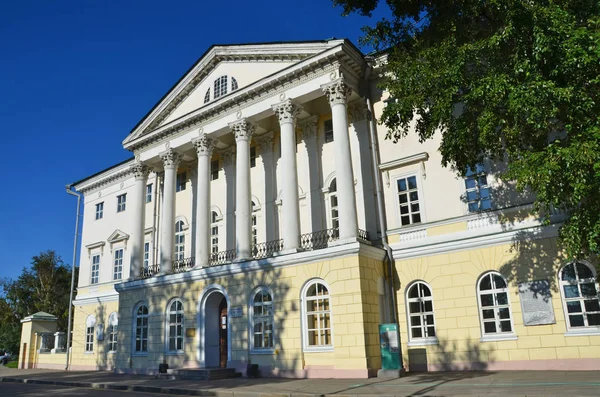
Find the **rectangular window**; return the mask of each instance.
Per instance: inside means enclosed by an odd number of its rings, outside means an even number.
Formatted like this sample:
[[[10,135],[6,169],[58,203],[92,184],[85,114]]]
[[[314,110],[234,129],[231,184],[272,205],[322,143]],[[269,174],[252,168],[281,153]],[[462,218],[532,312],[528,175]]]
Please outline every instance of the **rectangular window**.
[[[333,123],[331,119],[330,120],[326,120],[324,123],[324,127],[325,143],[328,143],[333,141],[334,140],[333,129]]]
[[[98,220],[103,218],[103,202],[96,204],[96,206],[95,219]]]
[[[143,267],[147,269],[149,266],[149,258],[150,248],[150,244],[149,242],[145,242],[144,245]]]
[[[211,162],[211,180],[217,180],[219,176],[219,160],[215,160]]]
[[[399,201],[401,226],[404,226],[421,222],[421,215],[419,199],[419,195],[416,176],[410,176],[405,178],[401,178],[397,180],[398,199]]]
[[[146,187],[146,200],[145,198],[146,203],[150,203],[152,200],[152,194],[153,186],[152,184],[148,184]]]
[[[186,189],[186,184],[187,180],[186,176],[186,172],[182,172],[177,174],[176,188],[176,192],[178,192],[182,191]]]
[[[250,165],[251,167],[255,167],[256,165],[256,147],[251,147],[250,150]]]
[[[117,212],[121,212],[125,211],[126,207],[126,194],[122,194],[122,195],[117,196],[118,205],[117,206]]]
[[[113,280],[118,280],[122,279],[123,263],[123,249],[116,249],[114,255],[114,265]]]
[[[92,326],[86,328],[85,352],[93,352],[94,350],[94,327]]]
[[[117,342],[118,326],[116,325],[110,325],[109,328],[109,342],[108,346],[110,352],[116,352],[117,348]]]
[[[93,255],[92,258],[91,275],[91,279],[90,283],[93,284],[97,284],[99,281],[99,271],[100,259],[100,255]]]
[[[473,212],[489,210],[492,208],[491,203],[490,190],[487,179],[487,174],[483,165],[482,164],[478,164],[475,169],[469,169],[465,176],[466,198],[468,205],[468,211]]]

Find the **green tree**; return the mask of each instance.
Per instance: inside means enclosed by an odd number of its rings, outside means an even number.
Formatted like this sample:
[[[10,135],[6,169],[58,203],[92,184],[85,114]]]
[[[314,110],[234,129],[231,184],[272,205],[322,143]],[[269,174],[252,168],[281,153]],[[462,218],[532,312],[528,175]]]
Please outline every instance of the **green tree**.
[[[0,348],[6,348],[14,354],[18,352],[21,328],[20,320],[27,316],[37,312],[42,311],[55,315],[58,319],[58,329],[66,331],[68,319],[70,284],[71,286],[71,269],[63,263],[61,257],[50,250],[33,257],[30,268],[24,268],[17,280],[4,279],[0,282],[3,292],[0,298]],[[77,267],[75,277],[78,271]]]
[[[382,85],[397,100],[385,108],[381,120],[389,129],[388,138],[396,142],[411,131],[411,122],[416,119],[416,132],[422,141],[441,131],[442,137],[440,148],[444,165],[453,167],[462,174],[486,158],[506,163],[507,170],[500,177],[514,181],[520,191],[527,189],[535,193],[535,211],[549,215],[551,207],[563,211],[567,217],[559,235],[569,257],[596,257],[600,249],[600,1],[594,0],[387,0],[390,16],[363,28],[362,43],[387,52],[389,56]],[[344,15],[355,12],[369,17],[378,5],[378,0],[333,0],[334,5],[342,6]]]

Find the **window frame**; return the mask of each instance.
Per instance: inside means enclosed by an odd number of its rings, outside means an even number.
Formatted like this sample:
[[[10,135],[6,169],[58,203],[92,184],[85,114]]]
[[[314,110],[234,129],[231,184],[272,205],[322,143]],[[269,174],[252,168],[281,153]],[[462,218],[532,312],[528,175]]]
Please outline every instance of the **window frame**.
[[[213,94],[212,96],[214,100],[216,100],[228,94],[228,88],[229,80],[228,75],[222,75],[224,76],[220,76],[213,81]]]
[[[187,187],[187,171],[183,171],[176,174],[176,193],[178,192],[185,191]]]
[[[150,203],[152,202],[153,184],[151,183],[146,185],[146,190],[145,203]]]
[[[436,325],[434,300],[432,287],[426,282],[422,280],[415,280],[408,285],[405,290],[405,299],[407,323],[407,331],[409,340],[408,342],[408,346],[431,345],[438,344],[439,342],[437,335],[437,329]],[[428,315],[433,315],[433,325],[435,336],[412,337],[412,329],[417,327],[412,326],[411,318],[418,314],[413,315],[410,308],[410,303],[414,303],[416,302],[420,303],[427,301],[431,301],[431,311],[419,311],[418,313],[421,317],[421,323],[420,327],[423,334],[427,333],[428,324],[424,326],[424,317]],[[412,289],[416,287],[419,295],[421,294],[420,284],[429,289],[430,296],[426,297],[417,296],[417,298],[410,298],[409,295]]]
[[[144,241],[143,254],[143,266],[146,270],[150,265],[150,253],[151,249],[150,245],[150,241]]]
[[[492,187],[490,181],[490,174],[487,166],[485,163],[477,164],[475,172],[471,174],[467,173],[462,179],[462,186],[464,193],[464,201],[466,208],[466,214],[475,214],[492,211],[494,210],[492,195]],[[488,189],[488,199],[491,207],[487,209],[481,209],[481,203],[480,190],[483,189]],[[467,188],[467,179],[475,179],[475,187],[471,188]],[[475,200],[468,200],[468,194],[473,191],[476,192],[478,198]],[[484,175],[486,179],[486,184],[482,186],[479,185],[479,178]],[[476,202],[478,203],[478,210],[470,210],[470,204]]]
[[[510,296],[509,284],[507,279],[499,272],[495,270],[489,270],[480,275],[476,282],[476,296],[478,307],[478,313],[480,325],[481,342],[504,340],[516,340],[517,336],[515,331],[514,318]],[[497,311],[503,308],[508,308],[511,331],[509,332],[504,332],[486,333],[484,324],[492,321],[483,321],[488,319],[484,319],[483,312],[483,307],[481,303],[481,295],[485,295],[492,294],[494,303],[492,306],[486,306],[487,310],[494,310],[494,322],[497,330],[501,319]],[[503,288],[496,288],[494,278],[491,277],[491,284],[492,288],[482,293],[481,284],[485,277],[496,275],[502,278],[507,287]],[[507,300],[507,304],[497,304],[496,295],[499,293],[506,293]]]
[[[253,354],[273,354],[275,347],[276,328],[275,325],[275,299],[272,290],[265,286],[259,286],[252,291],[248,300],[248,317],[250,352]],[[255,342],[255,336],[254,325],[255,317],[270,319],[271,327],[271,337],[272,347],[256,347]],[[255,304],[255,299],[258,294],[266,292],[270,296],[271,300],[270,302],[271,312],[270,316],[267,315],[255,316],[254,312]],[[263,323],[263,330],[262,335],[265,335],[264,326],[264,321]],[[261,307],[265,306],[263,301]]]
[[[181,260],[185,259],[186,239],[186,223],[180,219],[175,222],[175,235],[174,237],[175,241],[174,252],[175,256],[175,260]],[[182,225],[179,231],[178,229],[178,225]]]
[[[219,214],[215,211],[211,211],[211,222],[210,226],[211,230],[211,256],[216,255],[219,251]]]
[[[216,159],[211,161],[211,167],[210,171],[211,181],[218,180],[219,178],[220,164],[219,159]]]
[[[173,355],[184,354],[185,348],[185,311],[183,302],[181,298],[173,298],[168,303],[166,307],[165,324],[165,351],[167,355]],[[171,328],[172,324],[176,327],[179,325],[181,330],[181,336],[176,332],[175,336],[171,336]],[[181,309],[171,310],[173,305],[178,303],[181,305]],[[176,320],[173,324],[170,318],[171,314],[175,314]],[[175,349],[171,349],[170,346],[171,339],[173,339],[175,344]],[[177,349],[177,340],[181,340],[181,349]],[[181,314],[181,322],[177,321],[177,315]]]
[[[99,274],[101,258],[101,254],[99,253],[95,253],[97,254],[92,254],[90,272],[90,285],[98,284],[99,282]],[[93,261],[97,258],[97,262]]]
[[[126,209],[126,199],[127,193],[123,193],[125,194],[118,195],[117,198],[117,213],[120,213],[125,211]]]
[[[109,316],[108,327],[107,332],[108,340],[107,349],[109,354],[113,354],[117,352],[116,348],[118,347],[118,312],[112,312]]]
[[[250,149],[250,168],[255,168],[256,166],[256,161],[257,157],[256,146],[251,146]]]
[[[84,336],[84,354],[92,354],[96,351],[94,350],[95,332],[96,320],[95,316],[90,314],[86,319],[86,326]]]
[[[103,219],[103,211],[104,201],[101,202],[96,204],[95,205],[95,220],[98,220]]]
[[[149,324],[150,312],[148,306],[145,302],[140,302],[134,307],[133,314],[133,319],[132,324],[133,328],[132,339],[132,355],[137,356],[148,356],[148,348]],[[139,340],[138,337],[138,319],[142,320],[146,319],[145,324],[140,325],[141,333]],[[142,307],[146,307],[146,313],[139,314],[139,312]],[[143,342],[146,341],[146,350],[143,349],[144,345]],[[146,329],[145,339],[143,335],[143,330]],[[140,350],[138,350],[138,339],[140,343]]]
[[[323,140],[324,144],[329,143],[334,141],[333,119],[332,118],[323,121]],[[331,130],[328,130],[327,127],[328,122],[331,122]]]
[[[398,228],[406,228],[426,224],[423,201],[422,180],[420,173],[416,171],[406,173],[394,176],[393,181],[394,185],[393,186],[395,198],[397,219],[398,223]],[[407,188],[406,193],[408,197],[407,206],[409,210],[408,214],[410,219],[410,223],[405,225],[402,224],[402,216],[406,216],[401,213],[401,205],[405,203],[400,203],[400,195],[401,193],[398,188],[398,182],[403,179],[406,180]],[[419,211],[412,211],[411,206],[410,193],[416,191],[418,195],[418,199],[417,202],[419,206]],[[417,185],[416,189],[410,189],[408,183],[408,178],[414,177]],[[413,222],[412,215],[418,213],[420,217],[420,222]]]
[[[558,271],[557,276],[564,316],[566,329],[565,336],[596,335],[600,334],[600,325],[585,325],[589,321],[587,318],[587,312],[585,305],[585,301],[590,299],[585,299],[581,291],[581,284],[588,284],[593,283],[596,290],[596,298],[600,303],[600,291],[596,269],[588,262],[579,260],[566,263]],[[584,326],[578,327],[574,327],[570,325],[569,315],[567,302],[572,302],[576,301],[580,303],[581,312],[574,312],[579,313],[584,317]],[[567,266],[574,265],[575,278],[574,282],[562,280],[562,275]],[[592,273],[592,278],[579,279],[576,263],[587,267]],[[579,296],[574,298],[566,298],[564,288],[567,285],[576,285]],[[595,313],[597,311],[591,311]]]
[[[125,248],[121,247],[115,249],[113,255],[113,281],[120,280],[124,279],[123,278],[123,265],[124,249]],[[117,255],[120,251],[120,256],[118,259]],[[118,273],[119,277],[117,279],[117,275]]]
[[[204,104],[206,104],[210,102],[211,98],[211,88],[209,87],[206,92],[204,98]]]
[[[334,343],[335,339],[334,332],[332,301],[332,293],[329,284],[324,280],[320,278],[313,278],[306,282],[301,291],[300,301],[301,307],[301,324],[302,346],[304,352],[329,352],[334,351]],[[309,345],[308,329],[308,317],[309,313],[306,306],[308,301],[314,299],[308,299],[306,295],[310,287],[317,284],[322,284],[328,291],[327,297],[329,301],[329,310],[323,312],[328,312],[329,316],[330,344],[326,345]]]

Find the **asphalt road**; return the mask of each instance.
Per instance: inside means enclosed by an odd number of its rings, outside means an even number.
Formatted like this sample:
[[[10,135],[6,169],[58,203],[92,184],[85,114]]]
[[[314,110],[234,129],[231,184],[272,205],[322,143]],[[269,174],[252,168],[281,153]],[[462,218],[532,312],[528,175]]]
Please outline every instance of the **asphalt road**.
[[[68,387],[52,385],[22,384],[8,382],[4,382],[0,384],[0,396],[13,397],[68,397],[72,396],[99,397],[109,397],[113,396],[118,397],[153,397],[168,396],[164,394],[108,390],[100,390],[87,388],[73,387]]]

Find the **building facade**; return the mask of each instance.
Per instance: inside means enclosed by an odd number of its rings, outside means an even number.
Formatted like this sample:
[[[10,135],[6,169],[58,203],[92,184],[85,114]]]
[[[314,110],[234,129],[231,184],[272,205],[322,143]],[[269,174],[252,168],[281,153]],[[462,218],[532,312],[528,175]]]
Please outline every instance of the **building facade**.
[[[404,364],[409,371],[491,369],[600,369],[600,311],[595,268],[586,262],[568,263],[555,241],[561,214],[556,214],[550,227],[531,214],[531,197],[517,193],[513,186],[494,178],[503,165],[485,163],[463,177],[440,165],[439,136],[422,144],[412,135],[395,144],[385,140],[388,130],[376,122],[390,96],[378,88],[382,58],[367,57],[346,40],[331,40],[313,42],[212,46],[127,136],[122,146],[134,154],[131,159],[73,184],[84,196],[83,232],[71,354],[72,369],[109,369],[124,372],[156,372],[163,361],[173,368],[232,367],[244,372],[248,363],[258,364],[262,375],[310,377],[373,377],[381,366],[379,323],[398,323]]]

